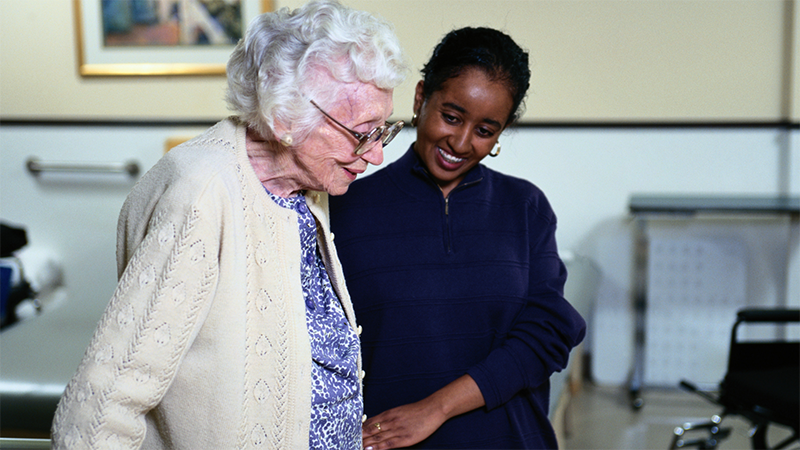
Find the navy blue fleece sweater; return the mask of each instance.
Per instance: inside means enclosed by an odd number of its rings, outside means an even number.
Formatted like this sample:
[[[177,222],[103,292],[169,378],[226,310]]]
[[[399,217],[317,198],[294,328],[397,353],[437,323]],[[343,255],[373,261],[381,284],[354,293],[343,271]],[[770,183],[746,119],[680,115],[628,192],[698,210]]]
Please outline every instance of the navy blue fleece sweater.
[[[555,238],[556,218],[544,194],[531,183],[493,171],[482,165],[473,168],[446,200],[411,148],[403,157],[374,174],[353,183],[345,196],[331,198],[331,226],[359,323],[363,326],[362,343],[365,373],[365,414],[372,416],[393,407],[420,400],[464,374],[470,374],[482,392],[486,406],[452,419],[415,448],[476,448],[480,449],[557,448],[555,437],[547,417],[549,405],[549,376],[567,365],[570,350],[581,342],[585,334],[585,322],[562,296],[567,273],[558,255]]]

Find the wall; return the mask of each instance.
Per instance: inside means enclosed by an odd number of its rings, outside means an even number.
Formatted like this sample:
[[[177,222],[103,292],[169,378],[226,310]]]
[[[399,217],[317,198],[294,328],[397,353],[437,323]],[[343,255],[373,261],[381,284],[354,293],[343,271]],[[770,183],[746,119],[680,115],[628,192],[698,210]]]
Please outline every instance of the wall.
[[[800,132],[788,132],[771,129],[668,129],[631,128],[597,129],[523,128],[509,131],[503,138],[503,152],[496,158],[487,158],[484,163],[497,170],[529,179],[546,192],[559,218],[557,237],[561,250],[591,258],[602,272],[603,283],[598,314],[592,316],[591,348],[595,357],[596,378],[605,383],[624,382],[631,354],[632,314],[630,305],[631,225],[626,206],[631,193],[766,195],[785,193],[800,195],[800,182],[794,169],[788,183],[780,182],[787,158],[792,167],[800,167]],[[165,139],[199,133],[202,128],[159,126],[134,126],[8,125],[0,127],[0,219],[27,226],[31,245],[59,258],[70,297],[60,310],[74,318],[74,326],[86,328],[85,340],[113,291],[116,278],[114,253],[116,216],[134,180],[122,175],[99,175],[87,176],[44,174],[36,178],[25,170],[25,161],[32,156],[51,161],[92,162],[117,162],[137,160],[145,171],[162,155]],[[795,222],[789,246],[785,238],[789,232],[786,223],[758,239],[746,241],[755,268],[766,281],[750,280],[748,293],[754,303],[776,304],[785,291],[787,303],[800,306],[800,277],[790,276],[784,289],[780,277],[787,266],[790,274],[800,273],[799,229]],[[404,130],[386,150],[386,164],[400,156],[415,137],[411,130]]]
[[[503,134],[503,154],[485,161],[492,168],[531,180],[547,193],[559,217],[559,247],[589,256],[598,264],[609,288],[605,300],[620,309],[612,315],[614,332],[592,337],[615,352],[604,360],[607,381],[619,381],[628,366],[630,350],[630,226],[626,203],[631,193],[766,195],[785,194],[800,195],[800,134],[798,124],[797,52],[800,9],[794,0],[689,0],[685,1],[595,0],[546,1],[528,0],[492,2],[490,15],[485,1],[460,0],[457,12],[449,2],[354,0],[349,5],[379,12],[392,21],[417,70],[438,38],[453,26],[487,24],[508,29],[533,55],[534,84],[524,122],[538,126],[516,128]],[[123,176],[32,176],[24,169],[27,157],[76,162],[138,161],[145,171],[161,156],[166,138],[194,135],[227,112],[222,101],[224,79],[217,77],[81,78],[77,73],[71,3],[63,0],[0,0],[0,219],[27,226],[32,244],[59,257],[71,295],[62,310],[74,314],[75,326],[91,327],[115,288],[114,233],[118,211],[133,181]],[[395,95],[396,118],[409,118],[414,76]],[[386,150],[387,163],[400,156],[414,138],[408,129]],[[800,273],[797,225],[788,250],[789,274]],[[790,304],[800,304],[800,277],[789,277],[786,290]],[[781,286],[766,286],[751,294],[774,301]],[[703,126],[663,127],[658,125],[673,122],[700,122]],[[787,257],[775,249],[769,251],[774,260]],[[735,122],[738,126],[707,126],[716,122]],[[614,126],[631,122],[656,126]],[[195,121],[188,126],[171,125],[183,120]],[[300,3],[275,1],[280,6]]]
[[[408,81],[396,91],[396,117],[410,118],[413,89],[421,67],[438,38],[454,27],[468,25],[488,25],[506,30],[531,52],[533,81],[526,121],[690,121],[797,120],[798,89],[791,82],[797,78],[797,27],[799,11],[795,0],[667,0],[651,1],[629,0],[459,0],[457,9],[451,3],[422,0],[348,0],[347,5],[379,13],[393,23],[415,69]],[[73,2],[65,0],[0,0],[0,81],[0,114],[3,118],[68,119],[216,119],[227,114],[223,99],[223,77],[121,77],[82,78],[78,75]],[[274,0],[275,5],[295,7],[303,2],[296,0]]]
[[[46,162],[90,163],[95,164],[136,161],[144,172],[163,155],[165,141],[168,137],[198,134],[203,128],[68,126],[1,126],[0,134],[0,220],[27,228],[29,247],[38,249],[43,255],[52,255],[64,269],[64,281],[69,291],[69,304],[61,309],[80,323],[94,323],[110,298],[116,284],[115,233],[117,216],[124,200],[137,178],[121,174],[73,174],[43,173],[36,177],[26,170],[26,161],[33,156]]]

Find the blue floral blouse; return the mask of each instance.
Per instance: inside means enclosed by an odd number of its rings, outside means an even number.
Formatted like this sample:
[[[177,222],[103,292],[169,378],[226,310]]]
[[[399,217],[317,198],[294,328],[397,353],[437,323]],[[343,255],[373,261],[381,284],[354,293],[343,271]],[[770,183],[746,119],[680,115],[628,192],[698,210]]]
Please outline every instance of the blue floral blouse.
[[[309,443],[309,449],[361,449],[361,417],[363,410],[363,400],[361,395],[357,364],[360,347],[358,336],[348,323],[339,300],[332,286],[317,246],[317,234],[315,218],[308,209],[304,194],[288,198],[279,197],[267,191],[272,200],[281,206],[297,212],[302,251],[301,271],[302,285],[306,307],[306,316],[311,345],[312,365],[312,402]]]

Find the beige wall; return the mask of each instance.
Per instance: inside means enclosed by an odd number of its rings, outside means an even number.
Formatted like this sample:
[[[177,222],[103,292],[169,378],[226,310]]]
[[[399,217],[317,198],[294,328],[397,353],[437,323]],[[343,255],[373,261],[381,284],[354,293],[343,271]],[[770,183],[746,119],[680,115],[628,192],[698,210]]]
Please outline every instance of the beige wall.
[[[459,26],[493,26],[507,31],[531,53],[533,76],[526,121],[750,121],[799,120],[800,91],[797,87],[800,9],[796,0],[440,0],[344,0],[350,6],[379,13],[396,25],[398,34],[415,67],[410,79],[395,92],[395,118],[408,118],[411,114],[411,99],[418,72],[436,42],[446,31]],[[0,119],[202,119],[212,120],[228,114],[223,101],[225,77],[82,77],[78,75],[73,7],[71,0],[0,0]],[[276,6],[297,7],[303,1],[275,0]]]

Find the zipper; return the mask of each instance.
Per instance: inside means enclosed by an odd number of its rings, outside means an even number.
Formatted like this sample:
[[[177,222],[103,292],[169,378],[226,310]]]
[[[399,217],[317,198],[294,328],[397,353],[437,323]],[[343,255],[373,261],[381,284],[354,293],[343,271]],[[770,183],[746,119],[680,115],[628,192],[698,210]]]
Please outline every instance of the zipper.
[[[457,191],[478,183],[483,180],[480,178],[465,184],[460,185],[453,189],[448,196],[444,197],[444,205],[445,223],[444,222],[445,231],[444,229],[445,246],[447,254],[452,253],[452,233],[450,220],[449,213],[449,199],[452,194]]]

